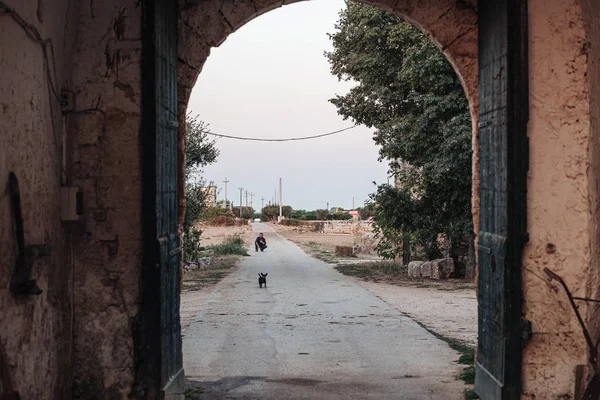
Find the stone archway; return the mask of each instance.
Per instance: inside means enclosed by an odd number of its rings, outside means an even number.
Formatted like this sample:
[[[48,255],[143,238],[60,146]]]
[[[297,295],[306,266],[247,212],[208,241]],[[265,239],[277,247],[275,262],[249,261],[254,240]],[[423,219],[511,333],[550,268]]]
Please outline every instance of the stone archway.
[[[41,297],[16,300],[7,289],[15,256],[8,195],[2,194],[0,244],[4,256],[0,310],[11,322],[0,327],[0,333],[15,384],[25,398],[52,392],[58,398],[103,396],[113,398],[134,397],[135,371],[141,360],[133,330],[143,313],[142,254],[140,159],[142,6],[152,1],[117,0],[86,3],[57,0],[52,8],[43,2],[3,0],[27,25],[21,26],[3,9],[1,22],[4,34],[0,39],[0,67],[6,71],[0,83],[0,91],[10,94],[0,101],[3,147],[0,151],[0,171],[5,180],[10,170],[19,174],[28,242],[53,244],[52,258],[38,262],[33,272],[44,292]],[[598,177],[600,173],[599,136],[600,33],[597,26],[600,8],[595,0],[529,0],[530,141],[531,157],[528,179],[529,242],[524,253],[524,316],[532,322],[534,334],[524,353],[524,399],[573,397],[576,365],[587,365],[587,349],[579,327],[562,292],[544,281],[543,268],[548,267],[563,276],[577,296],[599,298],[600,254]],[[477,106],[478,102],[477,17],[474,0],[371,0],[367,1],[402,16],[428,33],[456,68],[471,104],[474,128],[474,193],[478,192]],[[286,0],[180,0],[179,119],[183,118],[190,91],[211,49],[246,22],[270,10],[294,2]],[[66,175],[66,184],[80,189],[83,195],[82,221],[63,223],[60,217],[61,172]],[[44,40],[52,39],[56,60],[50,79],[45,68],[42,47],[22,30],[34,26]],[[47,89],[50,80],[77,100],[61,117],[59,101]],[[597,307],[581,307],[596,339],[600,331]],[[474,195],[474,223],[478,225],[478,200]],[[65,136],[65,144],[60,144],[61,131]]]
[[[478,78],[477,37],[478,33],[476,1],[434,0],[425,5],[407,1],[385,0],[365,0],[360,2],[373,5],[397,15],[410,22],[428,35],[435,44],[447,57],[460,79],[469,102],[473,134],[473,166],[472,170],[473,190],[472,210],[475,232],[479,231],[479,170],[478,109]],[[192,90],[212,47],[217,47],[226,40],[228,36],[248,22],[271,10],[303,0],[267,0],[255,1],[249,0],[221,2],[217,1],[208,1],[182,0],[180,4],[178,88],[179,152],[179,160],[185,160],[185,119],[187,106]],[[180,206],[180,227],[185,210],[185,183],[180,181],[178,187]],[[185,176],[184,162],[180,162],[179,176]]]

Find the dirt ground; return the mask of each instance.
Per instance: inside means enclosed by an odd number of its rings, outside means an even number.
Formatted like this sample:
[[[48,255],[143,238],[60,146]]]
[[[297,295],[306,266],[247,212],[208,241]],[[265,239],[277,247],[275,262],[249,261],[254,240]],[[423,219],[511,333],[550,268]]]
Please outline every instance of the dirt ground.
[[[456,339],[473,346],[477,345],[477,301],[475,289],[441,289],[433,287],[403,286],[393,285],[354,278],[360,286],[365,288],[390,305],[432,331],[449,338]]]
[[[214,286],[222,279],[237,268],[244,256],[223,256],[215,258],[209,266],[203,269],[194,271],[184,272],[182,293],[181,297],[180,314],[182,330],[186,328],[199,311],[199,306],[210,294]],[[250,251],[254,240],[254,234],[250,225],[243,226],[223,227],[219,227],[201,225],[197,226],[202,230],[201,241],[201,246],[209,246],[222,243],[228,236],[238,236],[242,238]]]
[[[351,260],[376,260],[381,259],[377,256],[372,254],[360,254],[356,257],[348,258],[335,257],[335,246],[353,246],[355,242],[355,237],[350,234],[339,234],[312,232],[294,227],[271,224],[277,233],[300,246],[306,253],[314,257],[330,263],[345,262]]]
[[[208,246],[222,243],[223,239],[228,236],[241,236],[249,246],[253,243],[255,238],[251,225],[222,227],[209,226],[201,224],[197,226],[202,230],[201,241],[201,246]]]

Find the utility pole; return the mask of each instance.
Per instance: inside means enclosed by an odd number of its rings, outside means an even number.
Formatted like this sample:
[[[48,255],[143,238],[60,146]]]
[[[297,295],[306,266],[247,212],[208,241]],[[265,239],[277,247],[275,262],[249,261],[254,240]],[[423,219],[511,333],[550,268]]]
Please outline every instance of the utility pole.
[[[280,199],[280,203],[279,207],[280,211],[280,220],[282,217],[282,202],[283,204],[282,197],[282,178],[280,178],[279,187]]]
[[[253,208],[253,198],[254,194],[252,191],[250,194],[251,199],[250,202],[250,207]]]
[[[264,203],[265,199],[263,196],[261,199],[261,211],[262,209],[263,207],[264,209]]]
[[[239,208],[240,213],[239,215],[241,219],[242,209],[242,193],[244,189],[243,188],[239,188],[240,194],[240,203]]]
[[[248,191],[245,191],[245,205],[247,209],[248,206]]]
[[[229,181],[226,176],[225,181],[223,181],[225,184],[225,190],[224,195],[225,199],[224,208],[227,209],[228,202],[227,195],[227,185]]]
[[[329,203],[327,200],[327,205],[326,209],[329,213]]]

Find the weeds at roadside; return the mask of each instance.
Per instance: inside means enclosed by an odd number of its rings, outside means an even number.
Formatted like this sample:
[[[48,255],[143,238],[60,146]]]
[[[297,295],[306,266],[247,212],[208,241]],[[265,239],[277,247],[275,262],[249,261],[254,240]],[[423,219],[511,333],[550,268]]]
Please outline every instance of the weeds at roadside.
[[[184,274],[183,286],[183,290],[188,291],[196,291],[201,290],[205,287],[217,283],[222,279],[229,274],[230,270],[235,266],[238,260],[237,256],[224,256],[214,259],[210,265],[203,269],[189,271]]]
[[[467,385],[473,385],[475,381],[475,348],[466,344],[463,342],[440,334],[428,328],[428,327],[416,320],[412,320],[440,340],[445,342],[454,350],[461,354],[457,362],[462,365],[467,365],[460,373],[458,378],[462,380]],[[464,392],[465,399],[470,400],[480,399],[472,389],[466,389]]]
[[[431,288],[439,288],[436,285],[424,283],[420,283],[420,284],[415,285],[415,287],[420,288],[428,289]]]
[[[446,291],[451,291],[466,290],[473,289],[474,285],[475,284],[470,284],[472,285],[466,285],[451,287],[440,287],[439,290]]]
[[[209,246],[206,248],[213,250],[215,256],[236,255],[248,256],[249,255],[244,242],[242,238],[238,236],[228,236],[223,243],[215,245]]]
[[[198,396],[204,393],[205,389],[202,387],[194,387],[186,386],[184,392],[184,396],[185,400],[195,400],[200,398]]]
[[[309,255],[327,263],[332,264],[338,263],[334,256],[331,252],[322,248],[320,244],[314,241],[307,242],[303,242],[299,244]]]
[[[460,375],[459,374],[460,379],[464,381],[467,384],[473,385],[475,382],[475,367],[472,365],[467,366],[469,367],[464,368]]]
[[[355,263],[349,264],[342,264],[335,267],[336,270],[345,275],[353,276],[365,279],[375,279],[384,276],[395,276],[407,274],[407,267],[391,261],[380,261],[378,262]]]
[[[236,265],[239,260],[239,255],[248,256],[246,246],[242,238],[238,236],[229,236],[220,244],[209,246],[206,248],[212,251],[212,262],[200,269],[185,272],[183,278],[183,285],[182,289],[185,291],[198,291],[217,283],[227,276]]]
[[[365,281],[382,282],[389,284],[396,285],[427,289],[434,289],[446,291],[465,290],[474,289],[474,283],[461,279],[434,280],[426,278],[408,277],[408,267],[393,261],[375,261],[356,263],[345,263],[342,261],[335,269],[342,274],[355,277]]]

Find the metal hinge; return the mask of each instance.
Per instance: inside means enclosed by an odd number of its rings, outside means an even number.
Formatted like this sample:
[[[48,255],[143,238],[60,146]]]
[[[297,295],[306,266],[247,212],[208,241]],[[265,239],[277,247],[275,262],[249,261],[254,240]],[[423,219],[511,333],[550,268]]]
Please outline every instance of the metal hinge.
[[[531,340],[533,334],[532,329],[532,325],[531,321],[527,320],[528,319],[521,318],[521,337],[523,344],[524,344]]]
[[[61,112],[64,114],[72,112],[75,110],[75,93],[71,91],[65,90],[61,90],[60,96],[60,100]]]

